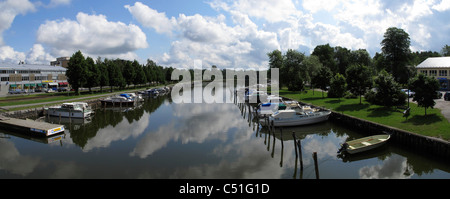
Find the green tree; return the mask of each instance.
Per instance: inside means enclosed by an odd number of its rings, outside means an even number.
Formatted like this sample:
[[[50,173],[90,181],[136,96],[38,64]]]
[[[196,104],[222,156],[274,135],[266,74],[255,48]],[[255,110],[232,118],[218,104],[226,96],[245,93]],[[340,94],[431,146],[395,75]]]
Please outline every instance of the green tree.
[[[122,74],[125,81],[128,86],[129,87],[134,81],[136,77],[136,75],[135,66],[134,68],[131,61],[126,61],[124,65],[124,66]]]
[[[144,71],[144,69],[139,63],[137,60],[134,60],[134,62],[132,64],[133,67],[135,72],[136,72],[136,76],[133,82],[133,83],[135,86],[141,84],[145,84],[147,81],[146,75]]]
[[[425,109],[425,115],[427,115],[426,111],[429,107],[434,108],[435,103],[434,98],[436,95],[436,91],[440,90],[439,89],[439,84],[437,80],[435,78],[429,77],[421,73],[413,79],[411,81],[412,91],[416,92],[412,100],[417,101],[419,107],[424,107]]]
[[[81,51],[77,51],[77,52],[73,54],[68,63],[68,68],[66,72],[66,74],[69,83],[75,91],[75,94],[79,95],[79,88],[83,87],[83,86],[86,82],[86,75],[87,71],[85,63],[85,59]]]
[[[271,78],[271,70],[272,68],[276,68],[281,69],[283,65],[283,56],[281,51],[279,50],[275,50],[267,54],[268,58],[269,56],[269,63],[268,78]],[[280,72],[281,74],[281,71]]]
[[[346,78],[342,75],[339,73],[338,73],[331,79],[330,86],[330,90],[328,93],[328,97],[341,98],[345,95],[346,89]]]
[[[362,95],[364,95],[368,89],[372,86],[372,77],[369,68],[366,66],[357,64],[349,67],[346,72],[347,76],[347,86],[350,92],[356,95],[360,95],[360,104],[362,104]]]
[[[99,70],[99,80],[100,92],[103,92],[103,87],[109,85],[109,78],[107,64],[108,60],[106,58],[103,62],[100,57],[99,57],[96,62]]]
[[[446,45],[442,48],[441,52],[442,56],[450,56],[450,46]]]
[[[334,49],[328,44],[324,45],[320,45],[316,46],[312,54],[318,57],[323,66],[328,67],[333,73],[337,73],[338,71],[337,65],[335,59]]]
[[[97,64],[95,64],[93,59],[91,57],[87,57],[85,61],[86,67],[86,76],[87,80],[85,86],[89,88],[89,92],[92,92],[92,87],[94,87],[99,86],[100,82],[100,71]]]
[[[286,53],[283,66],[280,70],[283,71],[284,77],[283,75],[281,79],[280,77],[280,81],[283,85],[287,85],[289,91],[302,91],[304,88],[304,83],[306,71],[302,62],[304,61],[305,57],[305,55],[295,50],[289,49]]]
[[[399,84],[394,80],[393,76],[389,74],[384,70],[379,73],[379,74],[374,80],[374,87],[376,90],[376,92],[370,91],[365,95],[366,99],[369,103],[388,107],[404,105],[407,97],[405,93],[401,92]]]
[[[113,61],[109,61],[107,66],[108,70],[108,72],[109,78],[108,76],[109,81],[109,85],[111,89],[111,93],[112,92],[114,87],[124,87],[126,83],[122,75],[122,71],[120,66],[121,62],[120,60],[111,60]]]
[[[345,72],[347,68],[350,64],[352,60],[351,59],[352,51],[344,47],[343,47],[338,46],[334,48],[334,56],[337,69],[336,73],[345,74]]]
[[[309,56],[307,56],[303,62],[304,66],[305,64],[306,72],[308,77],[307,81],[310,82],[311,87],[313,90],[313,96],[314,94],[314,90],[313,88],[315,87],[313,79],[315,75],[319,72],[320,68],[324,66],[322,64],[320,61],[317,56],[311,55]]]
[[[397,82],[405,85],[408,81],[408,73],[405,72],[407,65],[409,61],[410,53],[410,39],[409,34],[402,29],[394,27],[390,27],[385,32],[383,41],[381,42],[383,55],[385,56],[385,64],[387,64],[387,71],[391,73]]]
[[[327,86],[331,85],[330,84],[330,81],[332,77],[332,73],[328,67],[326,67],[322,66],[317,73],[313,76],[312,81],[313,84],[322,90],[322,98],[324,98],[324,90],[327,90]]]

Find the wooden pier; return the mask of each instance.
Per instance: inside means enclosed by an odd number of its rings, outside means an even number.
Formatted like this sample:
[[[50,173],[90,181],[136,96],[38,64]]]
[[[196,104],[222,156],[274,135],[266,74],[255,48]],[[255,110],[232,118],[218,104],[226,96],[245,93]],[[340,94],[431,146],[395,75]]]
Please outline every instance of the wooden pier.
[[[4,117],[5,116],[0,116],[0,127],[12,131],[16,132],[16,131],[36,136],[43,136],[47,137],[53,135],[64,132],[65,129],[63,125],[52,124],[43,122],[37,122],[33,120],[26,120]]]

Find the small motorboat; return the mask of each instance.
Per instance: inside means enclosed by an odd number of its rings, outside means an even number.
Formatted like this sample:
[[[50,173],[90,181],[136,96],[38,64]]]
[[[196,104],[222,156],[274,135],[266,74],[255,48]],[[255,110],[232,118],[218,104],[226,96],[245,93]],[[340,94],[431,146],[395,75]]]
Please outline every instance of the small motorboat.
[[[346,142],[343,144],[341,144],[341,149],[339,149],[338,153],[341,153],[346,152],[350,154],[353,154],[362,152],[370,150],[378,147],[384,144],[390,139],[390,135],[386,134],[381,134],[383,135],[376,135],[362,138]]]
[[[269,116],[268,121],[261,119],[260,122],[263,125],[269,125],[273,124],[273,126],[278,127],[282,127],[299,126],[313,124],[322,122],[327,121],[332,111],[327,110],[319,111],[298,111],[290,109],[291,110],[280,110]]]

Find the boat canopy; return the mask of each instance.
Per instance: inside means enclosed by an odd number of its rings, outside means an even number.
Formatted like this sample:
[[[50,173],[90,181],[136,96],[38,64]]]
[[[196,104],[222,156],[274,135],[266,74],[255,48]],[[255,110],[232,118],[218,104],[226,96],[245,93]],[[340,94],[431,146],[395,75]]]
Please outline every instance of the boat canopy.
[[[294,110],[281,110],[283,111],[279,111],[273,114],[273,117],[276,118],[292,118],[296,113],[296,111]]]
[[[129,98],[130,98],[132,97],[128,94],[120,94],[121,97],[124,97],[128,99]]]

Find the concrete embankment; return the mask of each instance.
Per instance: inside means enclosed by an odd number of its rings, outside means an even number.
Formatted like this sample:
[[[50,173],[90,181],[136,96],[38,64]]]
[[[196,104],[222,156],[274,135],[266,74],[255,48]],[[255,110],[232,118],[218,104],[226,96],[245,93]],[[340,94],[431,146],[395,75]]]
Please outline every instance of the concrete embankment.
[[[422,153],[428,156],[434,156],[445,160],[450,161],[450,142],[437,138],[421,135],[396,128],[380,124],[362,119],[340,113],[332,111],[329,120],[341,124],[359,131],[363,134],[368,136],[378,134],[386,133],[391,135],[391,139],[390,142],[404,146],[412,150],[417,152]],[[312,107],[325,109],[311,104],[299,102],[304,105],[308,105]]]
[[[19,119],[36,118],[44,116],[44,111],[45,107],[43,104],[43,107],[27,109],[25,110],[11,111],[1,114],[6,117]],[[89,105],[95,109],[96,107],[101,105],[100,99],[91,99],[89,100],[88,100],[83,101],[89,104]]]

